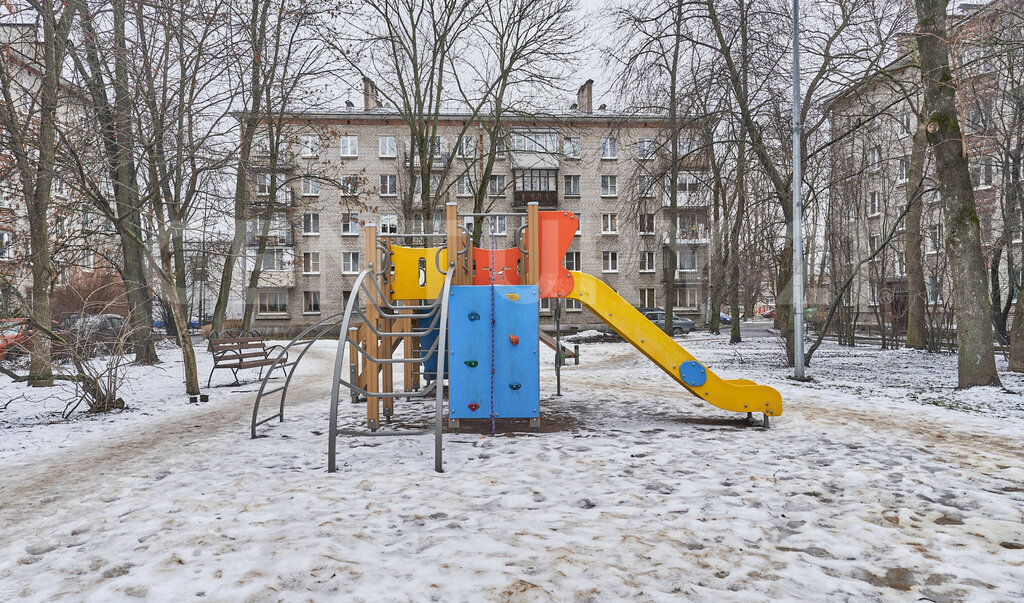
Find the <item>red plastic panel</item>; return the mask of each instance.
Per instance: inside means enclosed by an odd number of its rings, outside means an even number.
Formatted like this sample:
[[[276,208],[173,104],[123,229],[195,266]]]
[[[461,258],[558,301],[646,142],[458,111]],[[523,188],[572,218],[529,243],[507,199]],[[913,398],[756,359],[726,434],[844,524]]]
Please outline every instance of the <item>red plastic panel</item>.
[[[499,249],[493,250],[493,260],[491,249],[473,248],[473,256],[476,269],[472,281],[474,285],[490,285],[491,266],[493,261],[494,285],[521,285],[521,277],[519,273],[519,265],[523,255],[518,248]]]
[[[539,246],[539,256],[540,272],[538,280],[539,296],[543,298],[557,298],[566,297],[573,289],[574,279],[563,264],[565,255],[571,244],[579,225],[577,216],[573,212],[551,211],[540,211],[539,216],[540,227]],[[528,232],[522,238],[528,242]]]

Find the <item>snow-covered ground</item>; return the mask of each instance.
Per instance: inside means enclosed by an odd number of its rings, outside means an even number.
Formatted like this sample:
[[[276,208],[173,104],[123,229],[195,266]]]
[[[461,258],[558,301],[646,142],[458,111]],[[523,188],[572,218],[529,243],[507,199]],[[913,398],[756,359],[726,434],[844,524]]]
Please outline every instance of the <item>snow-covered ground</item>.
[[[726,378],[750,378],[780,388],[786,409],[767,432],[693,398],[625,343],[581,344],[582,364],[562,369],[563,397],[556,397],[548,349],[542,371],[542,433],[490,433],[488,425],[445,436],[445,474],[432,472],[432,437],[340,439],[340,473],[325,474],[326,420],[334,342],[319,343],[303,363],[290,395],[286,422],[261,426],[259,440],[247,439],[254,383],[214,388],[209,404],[186,406],[174,357],[160,368],[134,369],[129,411],[53,423],[63,406],[0,378],[0,400],[15,398],[0,417],[0,600],[106,600],[130,598],[244,600],[475,600],[750,599],[1019,600],[1024,598],[1024,410],[1021,378],[1003,373],[1006,389],[955,390],[955,357],[823,345],[811,369],[812,384],[789,382],[778,340],[764,337],[731,347],[725,338],[694,333],[680,340],[692,353]],[[431,403],[398,401],[398,429],[428,425]],[[344,404],[343,424],[357,427],[365,408]],[[230,372],[220,372],[213,383],[230,383]]]

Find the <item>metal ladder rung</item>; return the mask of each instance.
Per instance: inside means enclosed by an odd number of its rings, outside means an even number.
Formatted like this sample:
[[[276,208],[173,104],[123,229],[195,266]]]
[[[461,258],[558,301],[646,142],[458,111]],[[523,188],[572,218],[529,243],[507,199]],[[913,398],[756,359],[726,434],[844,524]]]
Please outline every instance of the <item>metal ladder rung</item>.
[[[268,422],[276,418],[281,418],[281,414],[277,413],[267,418],[261,420],[256,423],[255,422],[255,426],[259,426]]]

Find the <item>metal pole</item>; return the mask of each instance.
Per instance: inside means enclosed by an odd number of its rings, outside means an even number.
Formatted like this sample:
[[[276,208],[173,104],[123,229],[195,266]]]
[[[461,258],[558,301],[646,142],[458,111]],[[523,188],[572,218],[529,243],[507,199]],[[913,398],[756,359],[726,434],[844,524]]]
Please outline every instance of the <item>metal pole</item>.
[[[801,195],[802,181],[801,158],[801,107],[799,45],[800,36],[799,25],[799,0],[792,0],[793,20],[792,41],[793,45],[792,58],[792,95],[793,145],[793,179],[792,183],[793,205],[792,241],[793,247],[793,285],[792,289],[794,313],[794,377],[799,380],[805,379],[804,354],[804,301],[802,234],[802,200]]]
[[[560,339],[560,298],[554,298],[555,305],[554,310],[555,340],[556,344],[555,357],[556,391],[556,396],[561,396],[561,388],[560,371],[563,361]]]

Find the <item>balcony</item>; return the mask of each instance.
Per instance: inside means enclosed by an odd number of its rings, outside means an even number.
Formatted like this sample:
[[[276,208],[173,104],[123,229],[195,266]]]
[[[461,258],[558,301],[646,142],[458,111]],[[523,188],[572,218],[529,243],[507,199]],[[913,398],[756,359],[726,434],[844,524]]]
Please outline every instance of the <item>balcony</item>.
[[[294,237],[292,224],[272,226],[266,238],[266,247],[289,247],[294,246]],[[247,229],[246,242],[247,246],[256,247],[264,237],[260,237],[254,225],[250,223]]]
[[[257,287],[264,288],[294,288],[296,279],[294,270],[276,271],[261,271],[257,283]],[[248,271],[246,277],[246,283],[251,276],[252,271]]]
[[[290,187],[285,186],[279,188],[275,196],[275,206],[282,208],[294,206],[294,194]],[[251,198],[252,206],[260,208],[266,207],[270,196],[266,193],[258,193]]]
[[[446,141],[441,140],[435,143],[435,147],[431,154],[431,170],[443,170],[445,166],[449,163],[451,156]],[[417,152],[411,149],[409,142],[406,140],[403,155],[404,166],[409,167],[411,163],[414,166],[420,166],[420,161],[419,156]]]
[[[557,208],[558,204],[558,195],[557,191],[520,191],[516,190],[513,195],[512,206],[515,208],[525,208],[530,202],[537,202],[540,208]]]

